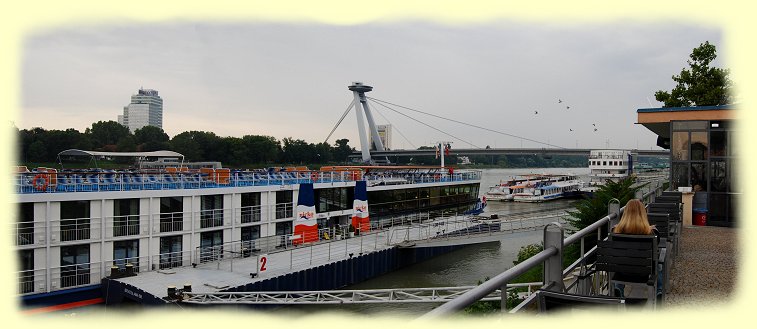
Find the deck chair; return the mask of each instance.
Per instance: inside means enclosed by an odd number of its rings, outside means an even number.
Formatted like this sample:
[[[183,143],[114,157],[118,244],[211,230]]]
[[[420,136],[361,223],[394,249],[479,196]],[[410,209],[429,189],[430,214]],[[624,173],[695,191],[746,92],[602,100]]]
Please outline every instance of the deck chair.
[[[614,296],[614,287],[616,283],[634,287],[633,291],[629,297],[636,298],[646,298],[648,306],[654,308],[656,303],[657,279],[658,272],[657,267],[660,254],[657,245],[657,237],[653,235],[631,235],[611,233],[606,240],[598,241],[597,248],[597,257],[594,270],[607,272],[609,280],[609,295]],[[661,250],[664,258],[665,250]]]
[[[583,310],[594,310],[598,308],[607,309],[612,309],[624,311],[627,305],[643,305],[647,300],[637,298],[629,299],[620,297],[606,296],[592,296],[563,293],[541,289],[536,292],[538,305],[538,309],[539,313],[548,313],[564,311]]]
[[[648,205],[647,210],[649,214],[649,212],[658,213],[665,213],[670,214],[671,226],[670,230],[670,234],[673,240],[674,253],[677,254],[679,250],[679,237],[681,233],[682,227],[682,215],[681,211],[680,204],[674,203],[666,203],[656,202]]]

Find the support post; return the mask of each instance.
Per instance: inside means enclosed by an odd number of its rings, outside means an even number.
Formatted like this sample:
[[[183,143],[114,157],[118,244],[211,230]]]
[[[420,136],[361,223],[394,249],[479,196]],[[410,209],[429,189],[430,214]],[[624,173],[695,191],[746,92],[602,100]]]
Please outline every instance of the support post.
[[[544,277],[543,282],[551,291],[560,292],[564,292],[564,284],[562,274],[562,254],[564,238],[564,230],[561,224],[554,222],[544,227],[544,244],[544,248],[545,250],[552,247],[556,248],[557,252],[544,261]]]
[[[608,216],[612,216],[614,213],[615,217],[611,217],[610,221],[609,222],[608,235],[610,231],[610,230],[619,223],[620,219],[620,201],[616,198],[612,198],[608,203]]]

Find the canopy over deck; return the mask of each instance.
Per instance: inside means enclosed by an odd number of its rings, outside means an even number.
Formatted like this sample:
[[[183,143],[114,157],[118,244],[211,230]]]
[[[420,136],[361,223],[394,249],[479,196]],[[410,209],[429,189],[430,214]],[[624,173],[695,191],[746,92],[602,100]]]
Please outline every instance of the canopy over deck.
[[[96,165],[96,156],[113,157],[136,157],[141,159],[150,158],[180,158],[182,164],[184,161],[184,155],[177,152],[165,150],[145,152],[111,152],[91,151],[75,149],[67,149],[69,150],[62,151],[58,153],[58,162],[62,165],[61,156],[89,156],[94,160]]]

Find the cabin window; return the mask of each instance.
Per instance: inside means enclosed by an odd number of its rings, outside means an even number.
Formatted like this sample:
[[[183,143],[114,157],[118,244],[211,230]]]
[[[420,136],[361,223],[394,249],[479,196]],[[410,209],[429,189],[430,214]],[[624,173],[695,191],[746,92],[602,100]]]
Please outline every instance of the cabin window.
[[[26,249],[28,250],[19,250],[19,263],[20,267],[19,280],[19,293],[23,294],[28,293],[34,292],[34,250]]]
[[[113,233],[114,236],[139,235],[139,199],[119,199],[114,201]]]
[[[176,236],[170,236],[160,237],[160,259],[159,268],[162,269],[177,267],[181,267],[183,262],[182,249],[182,238],[181,234]]]
[[[113,255],[114,265],[117,266],[122,267],[126,265],[126,263],[130,263],[134,266],[134,270],[137,271],[139,267],[139,242],[138,238],[133,240],[115,241],[113,243]]]
[[[66,241],[82,240],[90,238],[90,201],[65,201],[60,203],[60,208],[61,220],[60,224],[61,240]]]
[[[223,195],[205,195],[201,197],[201,212],[200,227],[204,228],[222,226],[223,224]]]
[[[241,196],[241,223],[245,223],[256,222],[261,221],[261,193],[243,193]]]
[[[288,218],[293,217],[293,191],[276,191],[276,219]]]
[[[162,197],[160,200],[160,232],[164,232],[183,231],[183,197]]]
[[[16,243],[19,245],[26,245],[34,243],[34,203],[20,203],[19,206]]]
[[[61,286],[62,288],[90,284],[90,255],[89,244],[84,244],[82,245],[64,246],[60,247],[60,258],[61,270],[60,274]]]

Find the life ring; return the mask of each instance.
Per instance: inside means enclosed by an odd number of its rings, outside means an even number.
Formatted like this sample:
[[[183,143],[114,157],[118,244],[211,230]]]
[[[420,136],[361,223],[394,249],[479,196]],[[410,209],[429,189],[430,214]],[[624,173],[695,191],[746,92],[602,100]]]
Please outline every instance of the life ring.
[[[311,179],[314,184],[318,179],[318,173],[314,171],[315,172],[311,172]]]
[[[49,179],[47,174],[37,174],[32,180],[32,184],[35,189],[39,191],[43,191],[47,189]]]

